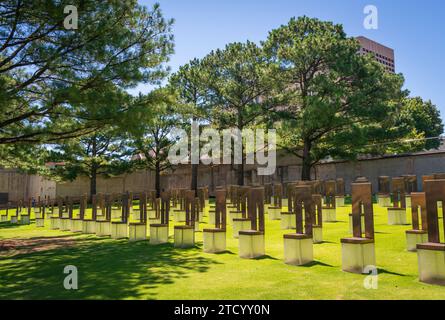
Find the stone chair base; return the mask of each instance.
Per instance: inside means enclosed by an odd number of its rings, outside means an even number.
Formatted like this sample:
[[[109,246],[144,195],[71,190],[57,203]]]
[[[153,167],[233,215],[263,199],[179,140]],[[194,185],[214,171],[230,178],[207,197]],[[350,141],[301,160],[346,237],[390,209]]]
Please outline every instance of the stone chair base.
[[[343,196],[336,196],[335,199],[336,208],[339,207],[344,207],[345,205],[345,197]]]
[[[239,231],[244,230],[249,230],[251,227],[251,221],[250,219],[240,218],[238,219],[234,219],[233,222],[232,228],[233,234],[232,232],[233,238],[238,239],[239,237]]]
[[[23,225],[29,225],[30,223],[30,216],[28,215],[21,215],[20,218],[20,224]]]
[[[79,219],[72,219],[71,226],[70,232],[83,232],[83,220]]]
[[[284,199],[283,197],[282,202],[282,207],[288,207],[288,199]]]
[[[35,218],[35,223],[36,227],[37,227],[41,228],[45,226],[45,220],[42,218]]]
[[[169,231],[168,226],[167,224],[150,224],[150,244],[154,244],[152,245],[167,243],[168,241],[168,235]]]
[[[137,210],[135,210],[131,215],[131,220],[136,221],[140,221],[140,212]],[[147,215],[148,217],[148,214]]]
[[[71,220],[68,218],[60,218],[60,228],[58,228],[62,231],[70,231],[71,229]]]
[[[195,233],[193,226],[184,225],[182,226],[175,226],[174,229],[174,247],[179,248],[189,248],[194,246],[195,244],[195,237],[194,233]]]
[[[109,221],[96,221],[95,227],[96,235],[101,237],[106,236],[111,236],[111,229],[112,231],[111,222]]]
[[[411,197],[410,195],[406,195],[405,198],[405,204],[406,208],[411,208]]]
[[[96,221],[92,220],[83,220],[83,225],[82,223],[83,228],[82,232],[86,234],[95,234],[96,232]]]
[[[147,217],[150,219],[155,219],[156,217],[156,211],[154,210],[148,210],[147,213]],[[139,218],[139,213],[138,216]]]
[[[313,242],[314,244],[318,244],[323,243],[323,237],[322,226],[314,225],[312,227],[313,234],[312,239],[313,237]]]
[[[178,222],[177,223],[181,222],[185,222],[186,220],[186,215],[185,211],[179,210],[174,210],[173,213],[174,218],[174,222]]]
[[[149,220],[149,224],[161,224],[161,219],[160,217],[158,218],[150,218]]]
[[[230,223],[233,224],[233,221],[236,219],[241,219],[243,218],[243,214],[242,211],[239,211],[235,210],[230,212]]]
[[[207,253],[217,253],[224,252],[226,249],[226,231],[222,229],[204,229],[203,232],[203,251]]]
[[[404,208],[388,208],[388,225],[406,225],[407,223],[407,216],[406,209]]]
[[[296,229],[296,218],[295,214],[287,212],[281,212],[281,220],[280,225],[281,223],[281,229],[284,230]]]
[[[281,207],[276,207],[272,206],[268,208],[268,212],[269,220],[280,220],[281,218]]]
[[[253,230],[240,230],[239,233],[239,255],[241,258],[252,259],[261,257],[265,255],[265,238],[264,233],[259,231]]]
[[[18,224],[18,217],[16,216],[11,216],[10,223],[13,224]]]
[[[111,214],[111,219],[117,219],[121,218],[122,211],[120,210],[122,209],[112,209]]]
[[[216,211],[214,210],[209,210],[209,222],[212,224],[214,224],[215,220]]]
[[[361,238],[341,238],[342,250],[342,270],[348,272],[361,274],[365,273],[366,266],[376,266],[375,253],[375,244],[373,239]]]
[[[323,208],[322,211],[323,215],[322,220],[323,218],[323,222],[336,222],[336,209],[334,208]]]
[[[428,235],[427,231],[421,230],[407,230],[406,233],[406,239],[407,251],[414,252],[418,251],[417,250],[417,244],[427,243],[428,241]]]
[[[438,285],[445,286],[445,244],[441,243],[424,243],[417,245],[418,264],[419,272],[419,280],[425,283]]]
[[[132,241],[142,241],[147,239],[147,227],[146,223],[130,223],[129,226],[129,240]]]
[[[50,220],[50,229],[52,230],[56,230],[60,228],[60,220],[62,220],[58,217],[51,217]]]
[[[378,204],[381,207],[391,207],[391,200],[390,195],[380,194],[376,196],[378,197],[377,198]]]
[[[284,261],[286,264],[299,266],[304,265],[313,261],[313,240],[310,235],[300,234],[284,234]]]
[[[7,222],[8,220],[8,216],[6,215],[1,215],[0,218],[0,222]]]
[[[114,239],[121,239],[128,238],[128,224],[124,222],[112,222],[111,225],[111,238]]]
[[[351,234],[353,233],[353,229],[352,214],[349,214],[349,233]],[[365,229],[364,216],[362,213],[361,218],[361,230],[364,231]]]

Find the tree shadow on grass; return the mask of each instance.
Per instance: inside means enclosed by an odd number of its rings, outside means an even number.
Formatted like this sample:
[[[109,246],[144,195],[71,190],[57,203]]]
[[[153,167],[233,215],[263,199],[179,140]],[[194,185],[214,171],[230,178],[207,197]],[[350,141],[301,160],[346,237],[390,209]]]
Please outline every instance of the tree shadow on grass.
[[[408,275],[398,273],[396,272],[392,272],[385,269],[380,268],[376,269],[378,270],[378,274],[386,274],[400,276],[404,277]]]
[[[229,250],[225,250],[225,251],[213,253],[213,254],[218,255],[224,255],[226,254],[231,255],[235,255],[235,253]]]
[[[1,281],[0,292],[1,299],[152,299],[156,299],[156,291],[159,286],[171,284],[178,280],[188,277],[189,274],[206,272],[212,264],[218,264],[214,260],[200,256],[200,249],[175,249],[171,243],[153,246],[144,241],[131,243],[126,240],[117,241],[97,238],[93,239],[77,239],[75,246],[31,253],[27,254],[17,255],[12,258],[0,258],[0,277]],[[64,280],[67,275],[62,272],[67,265],[72,265],[78,268],[78,290],[66,290],[63,285]]]
[[[0,222],[0,229],[4,229],[17,228],[21,226],[24,226],[20,224],[19,223],[15,224],[8,222]]]
[[[325,240],[321,241],[323,242],[318,242],[313,244],[315,245],[330,244],[338,244],[338,242],[329,241]]]
[[[335,266],[331,265],[318,261],[314,260],[314,261],[308,263],[304,265],[301,265],[301,267],[309,267],[320,266],[329,267],[333,267]]]
[[[263,255],[263,256],[252,259],[255,260],[280,260],[276,258],[268,255]]]

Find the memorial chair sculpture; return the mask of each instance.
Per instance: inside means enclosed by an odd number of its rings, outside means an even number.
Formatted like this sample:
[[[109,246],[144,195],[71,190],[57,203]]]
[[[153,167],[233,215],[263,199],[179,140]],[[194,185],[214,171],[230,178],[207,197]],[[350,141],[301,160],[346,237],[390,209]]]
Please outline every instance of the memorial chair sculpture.
[[[314,242],[316,244],[323,243],[323,235],[322,231],[323,225],[323,215],[322,196],[319,194],[312,194],[312,203],[313,207],[312,209],[313,211],[312,215],[313,219],[312,224],[313,244]]]
[[[0,214],[0,222],[8,222],[9,220],[9,208],[10,204],[8,201],[5,205],[5,207],[1,208],[5,210],[5,212]]]
[[[195,190],[186,190],[185,193],[185,225],[176,225],[174,228],[174,246],[180,248],[187,248],[195,246],[195,227],[197,216],[199,213],[199,199],[195,195]]]
[[[129,241],[139,241],[146,240],[147,236],[147,194],[142,192],[139,196],[139,214],[136,220],[139,220],[136,222],[129,222]],[[160,210],[157,208],[161,204],[155,204],[155,210]],[[134,214],[137,212],[135,211],[132,213]]]
[[[186,221],[185,202],[185,197],[187,190],[185,189],[179,189],[178,192],[178,202],[179,208],[177,209],[173,209],[174,221],[178,223],[179,222],[184,222]]]
[[[209,221],[216,226],[212,229],[203,229],[203,248],[204,252],[211,253],[218,253],[226,251],[226,189],[216,189],[215,192],[216,197],[215,216],[213,221]]]
[[[150,244],[162,244],[168,242],[169,232],[169,223],[170,201],[170,192],[161,192],[159,211],[160,211],[160,223],[150,224]]]
[[[63,198],[59,197],[58,196],[55,207],[54,202],[52,204],[52,211],[50,221],[50,229],[52,230],[56,230],[60,228],[61,220],[63,209]]]
[[[406,208],[410,208],[411,206],[411,193],[419,191],[417,189],[417,176],[415,175],[403,175],[402,177],[404,178],[405,186],[405,202]]]
[[[83,227],[83,231],[82,232],[86,234],[95,234],[96,232],[97,209],[97,196],[92,194],[91,199],[91,214],[87,219],[87,215],[85,211],[82,227]]]
[[[239,238],[239,230],[246,230],[250,229],[251,224],[251,220],[248,216],[248,205],[249,193],[250,187],[246,186],[241,186],[243,187],[236,186],[235,190],[236,190],[235,194],[236,200],[236,211],[230,212],[232,224],[233,238]]]
[[[149,215],[149,224],[160,224],[161,222],[161,199],[159,198],[155,198],[150,201],[152,203],[153,207]],[[156,196],[156,194],[155,194],[151,196]]]
[[[372,185],[368,182],[356,182],[352,184],[352,208],[353,238],[341,238],[342,252],[342,270],[347,272],[358,273],[365,273],[368,267],[375,266],[375,252],[374,229],[373,207],[372,200]],[[361,216],[364,215],[364,220],[365,228],[362,230]]]
[[[282,185],[280,184],[275,184],[273,187],[273,194],[272,203],[268,208],[268,215],[270,220],[280,220],[281,218],[282,204],[283,192]]]
[[[445,286],[445,241],[440,239],[440,228],[442,227],[445,234],[445,220],[443,220],[443,226],[440,226],[438,211],[438,202],[442,203],[442,208],[445,201],[445,179],[439,179],[435,180],[425,180],[425,190],[427,218],[428,242],[419,244],[417,244],[417,249],[419,272],[419,277],[420,281],[427,283]]]
[[[405,179],[402,177],[393,177],[392,180],[392,184],[391,188],[393,201],[393,207],[388,207],[388,225],[406,225],[407,223],[406,203]]]
[[[111,215],[112,217],[112,202],[111,195],[104,195],[102,194],[96,199],[99,200],[96,204],[96,210],[100,209],[101,213],[102,213],[100,217],[96,214],[97,219],[95,225],[95,232],[97,236],[111,236],[112,230]]]
[[[336,222],[336,181],[334,180],[328,180],[330,181],[325,181],[325,205],[323,208],[323,216],[324,222]]]
[[[286,211],[282,211],[281,214],[281,222],[280,220],[281,229],[284,230],[294,229],[296,228],[295,219],[295,214],[293,210],[294,204],[293,202],[294,198],[293,196],[295,189],[298,184],[296,183],[288,183],[287,186],[287,206],[288,210]]]
[[[13,224],[18,224],[19,220],[19,218],[21,211],[21,200],[20,200],[15,203],[15,209],[13,214],[11,214],[10,219],[10,223]]]
[[[112,221],[111,224],[111,238],[115,239],[119,239],[128,238],[128,228],[129,208],[130,204],[129,202],[130,196],[128,192],[121,195],[120,194],[121,204],[121,211],[120,220],[118,221]]]
[[[381,207],[389,207],[391,206],[390,187],[390,177],[386,176],[379,176],[378,179],[378,192],[377,197],[378,205]]]
[[[87,207],[87,200],[88,198],[86,194],[85,194],[80,197],[79,204],[79,213],[76,217],[73,212],[73,215],[71,219],[71,227],[70,231],[73,232],[83,232],[83,222],[85,215],[85,214]]]
[[[314,219],[314,204],[310,185],[309,186],[300,185],[295,187],[293,191],[293,209],[295,214],[296,224],[296,233],[286,234],[284,236],[284,263],[292,265],[304,265],[313,261],[313,231],[312,227]]]
[[[242,258],[257,258],[265,255],[265,232],[264,209],[264,187],[250,187],[248,194],[248,217],[250,220],[250,230],[239,230],[239,256]]]
[[[66,215],[62,215],[62,217],[60,219],[60,230],[63,231],[70,231],[71,229],[73,209],[73,200],[71,197],[67,197],[66,199],[65,197],[66,209],[68,214]]]
[[[34,208],[35,221],[36,227],[44,227],[45,217],[46,206],[45,201],[42,201],[40,197],[39,195],[37,204]]]
[[[20,217],[19,223],[22,225],[28,225],[30,224],[30,220],[32,208],[32,200],[33,199],[29,198],[26,204],[26,210],[22,210]]]
[[[411,207],[412,225],[412,229],[406,231],[406,236],[407,250],[413,252],[417,251],[417,244],[422,243],[428,242],[427,222],[426,203],[425,192],[411,192]]]
[[[336,181],[336,187],[335,206],[336,208],[345,206],[345,186],[344,179],[342,178],[337,178]]]
[[[202,188],[198,188],[199,208],[199,222],[203,222],[204,221],[204,217],[207,213],[209,209],[209,194],[208,187],[200,187]]]

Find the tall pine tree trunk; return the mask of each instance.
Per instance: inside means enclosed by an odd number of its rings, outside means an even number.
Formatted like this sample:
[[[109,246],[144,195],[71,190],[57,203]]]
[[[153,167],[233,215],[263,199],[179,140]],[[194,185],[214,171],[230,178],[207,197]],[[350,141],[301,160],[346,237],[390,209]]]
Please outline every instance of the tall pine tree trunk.
[[[92,201],[92,196],[97,194],[97,170],[96,165],[93,165],[91,169],[90,176],[90,198]]]
[[[244,164],[245,160],[244,151],[244,146],[242,136],[241,134],[241,155],[242,159],[241,164],[238,165],[237,179],[237,183],[239,186],[243,186],[244,184]],[[241,113],[242,112],[238,110],[238,128],[242,135],[243,125],[243,118]]]
[[[160,178],[160,165],[159,161],[156,161],[155,166],[155,182],[156,198],[159,198],[161,193]]]
[[[198,195],[198,171],[199,161],[198,164],[191,164],[191,190],[194,190],[195,192],[195,197],[199,196]],[[193,117],[192,126],[194,122],[197,120],[196,117]],[[199,138],[198,140],[198,155],[199,153]],[[193,139],[193,136],[191,136],[191,139]],[[193,160],[191,156],[191,161]],[[199,126],[198,129],[199,131]]]
[[[311,150],[311,142],[308,140],[304,140],[303,156],[302,163],[302,167],[301,180],[306,181],[310,181],[311,179],[311,171],[312,161],[310,152]]]
[[[191,190],[193,190],[195,191],[195,195],[196,197],[198,196],[197,192],[198,186],[198,164],[192,164],[191,166],[192,171],[191,184]]]
[[[96,163],[97,149],[97,144],[96,137],[95,135],[92,139],[91,152],[93,161],[91,165],[90,176],[90,201],[92,201],[93,194],[94,195],[96,195],[97,191],[97,173],[98,167]]]

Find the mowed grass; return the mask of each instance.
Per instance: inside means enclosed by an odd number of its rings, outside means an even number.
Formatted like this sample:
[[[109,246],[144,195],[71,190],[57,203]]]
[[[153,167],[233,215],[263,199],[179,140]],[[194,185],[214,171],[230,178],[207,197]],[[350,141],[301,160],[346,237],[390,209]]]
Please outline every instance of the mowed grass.
[[[323,230],[324,243],[314,245],[315,262],[307,266],[296,267],[283,264],[283,234],[291,232],[280,229],[280,222],[266,219],[266,257],[252,260],[238,258],[238,240],[232,238],[232,230],[229,224],[227,232],[227,252],[220,254],[207,254],[202,252],[202,232],[196,232],[196,247],[189,249],[177,249],[173,247],[173,223],[171,223],[170,244],[152,246],[146,241],[134,242],[49,230],[48,222],[45,228],[36,228],[35,224],[21,226],[0,223],[0,244],[16,242],[15,250],[0,250],[0,299],[247,299],[251,300],[264,299],[445,299],[445,287],[423,284],[418,281],[417,255],[405,250],[405,231],[411,226],[388,226],[386,209],[375,206],[376,254],[378,270],[378,289],[365,289],[363,283],[366,276],[342,272],[340,238],[350,236],[348,217],[350,206],[338,209],[337,223],[325,223]],[[65,290],[63,284],[66,275],[62,272],[67,264],[78,267],[79,277],[79,290]],[[211,225],[200,224],[201,230]]]

